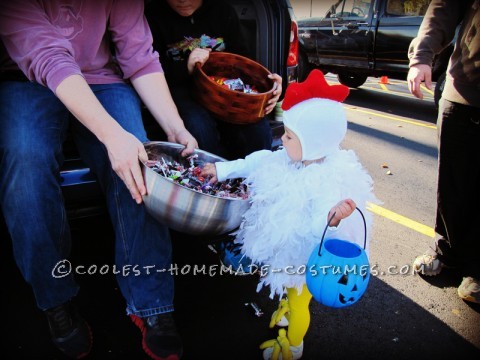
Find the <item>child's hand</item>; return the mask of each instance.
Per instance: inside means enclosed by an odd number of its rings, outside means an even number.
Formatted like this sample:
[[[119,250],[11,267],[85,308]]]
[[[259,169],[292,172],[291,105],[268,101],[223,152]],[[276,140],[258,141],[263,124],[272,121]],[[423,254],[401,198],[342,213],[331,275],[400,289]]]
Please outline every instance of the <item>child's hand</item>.
[[[341,201],[334,206],[329,212],[327,220],[328,221],[333,215],[335,212],[335,215],[330,224],[330,226],[338,226],[341,220],[351,215],[354,210],[356,209],[356,205],[354,201],[350,199],[346,199]]]
[[[202,169],[200,175],[204,177],[210,176],[212,177],[209,183],[213,183],[217,182],[217,173],[215,164],[210,163],[206,163]]]

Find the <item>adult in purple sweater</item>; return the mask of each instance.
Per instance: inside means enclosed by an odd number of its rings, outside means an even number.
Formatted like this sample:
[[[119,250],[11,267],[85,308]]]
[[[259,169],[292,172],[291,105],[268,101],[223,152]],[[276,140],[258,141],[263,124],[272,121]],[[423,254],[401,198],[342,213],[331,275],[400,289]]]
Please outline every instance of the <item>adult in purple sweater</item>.
[[[0,52],[0,204],[13,244],[15,259],[25,279],[32,287],[38,307],[46,313],[54,343],[67,356],[78,358],[85,356],[91,349],[91,332],[87,323],[79,315],[71,301],[79,290],[72,273],[55,275],[54,270],[69,257],[70,233],[59,183],[59,171],[62,161],[62,147],[67,127],[71,126],[82,158],[97,176],[104,191],[116,236],[116,265],[120,270],[126,266],[144,269],[152,265],[168,268],[171,262],[171,243],[168,228],[152,219],[141,204],[145,189],[139,161],[148,159],[142,143],[148,140],[141,119],[141,101],[147,107],[171,141],[185,145],[184,155],[192,153],[198,143],[186,129],[170,94],[157,53],[153,50],[151,33],[143,14],[143,0],[107,0],[85,1],[51,0],[13,0],[0,3],[0,34],[3,45]],[[127,313],[142,330],[144,350],[155,359],[173,359],[181,357],[182,347],[172,319],[173,303],[173,276],[168,272],[140,272],[126,276],[118,275],[118,283],[126,302]]]

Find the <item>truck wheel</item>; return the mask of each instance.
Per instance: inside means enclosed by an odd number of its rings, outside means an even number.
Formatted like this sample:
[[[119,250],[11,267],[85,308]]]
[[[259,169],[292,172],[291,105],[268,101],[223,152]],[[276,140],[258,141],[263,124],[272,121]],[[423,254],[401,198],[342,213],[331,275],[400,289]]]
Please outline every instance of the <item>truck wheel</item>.
[[[367,79],[368,75],[358,74],[348,74],[342,73],[344,74],[338,74],[337,77],[340,83],[351,88],[357,88],[362,85],[364,84]]]
[[[437,108],[438,108],[440,99],[444,89],[446,78],[446,72],[444,72],[438,77],[434,91],[434,101]]]

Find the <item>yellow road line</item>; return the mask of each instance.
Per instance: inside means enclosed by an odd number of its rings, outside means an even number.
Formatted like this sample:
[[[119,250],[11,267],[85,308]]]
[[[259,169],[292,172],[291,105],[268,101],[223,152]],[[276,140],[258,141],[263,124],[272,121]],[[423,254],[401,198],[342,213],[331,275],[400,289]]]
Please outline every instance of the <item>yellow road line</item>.
[[[411,93],[406,93],[388,89],[388,93],[391,94],[408,98],[414,99],[413,95],[409,94]],[[366,89],[378,92],[383,92],[383,90],[378,89],[378,88],[366,85],[364,85],[360,88],[362,89]],[[433,102],[433,97],[428,96],[424,96],[424,100],[432,100]]]
[[[392,79],[388,79],[388,84],[397,85],[401,84],[399,85],[405,84],[405,81],[396,80]],[[366,83],[375,83],[375,81],[368,81],[368,79]]]
[[[412,97],[412,95],[408,93],[398,92],[400,91],[395,91],[390,89],[384,84],[379,83],[379,84],[383,90],[387,91],[390,93],[396,94],[407,97]],[[369,85],[377,84],[374,82],[368,81],[361,87],[364,89],[368,89],[377,91],[381,91],[376,87],[368,86]],[[425,97],[425,99],[428,99],[433,100],[434,93],[435,92],[425,87],[423,83],[422,82],[421,87],[422,89],[429,93],[433,97]],[[405,85],[406,87],[406,83],[401,81],[391,81],[389,78],[389,83],[393,85],[400,85],[398,86]],[[337,84],[339,83],[337,79],[331,78],[333,79],[329,79],[328,83],[331,84]]]
[[[435,236],[435,232],[433,228],[427,226],[384,208],[369,202],[367,204],[367,210],[368,210],[375,214],[386,218],[397,223],[407,227],[420,233],[432,238]]]
[[[434,92],[431,90],[427,88],[426,88],[424,84],[421,84],[421,88],[427,92],[432,95],[434,95]]]
[[[437,129],[436,125],[430,125],[414,121],[402,119],[397,117],[386,115],[379,113],[374,112],[361,109],[354,107],[350,107],[346,106],[346,109],[354,111],[356,111],[380,117],[392,120],[411,124],[418,126],[434,129]]]

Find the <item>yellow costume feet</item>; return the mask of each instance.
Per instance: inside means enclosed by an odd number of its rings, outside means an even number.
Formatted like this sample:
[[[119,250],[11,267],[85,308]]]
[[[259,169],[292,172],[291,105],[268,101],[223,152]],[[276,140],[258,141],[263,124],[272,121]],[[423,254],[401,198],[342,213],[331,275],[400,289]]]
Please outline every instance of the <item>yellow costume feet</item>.
[[[282,327],[286,327],[290,324],[288,318],[290,310],[289,306],[288,299],[281,299],[278,308],[272,315],[269,327],[272,328],[276,325]]]
[[[279,329],[279,336],[275,339],[270,340],[266,341],[260,345],[260,349],[263,349],[263,360],[296,360],[301,358],[303,354],[303,340],[299,346],[291,346],[289,341],[286,335],[285,329]]]

